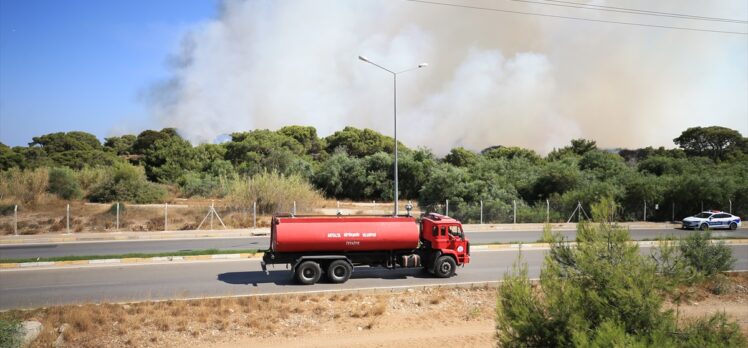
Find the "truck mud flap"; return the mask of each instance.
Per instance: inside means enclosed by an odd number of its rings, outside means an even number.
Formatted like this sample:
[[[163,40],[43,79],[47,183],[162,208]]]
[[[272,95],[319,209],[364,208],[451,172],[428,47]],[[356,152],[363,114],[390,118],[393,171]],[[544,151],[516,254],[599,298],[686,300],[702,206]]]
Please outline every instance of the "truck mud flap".
[[[269,275],[269,270],[268,272],[267,266],[264,260],[262,261],[261,262],[261,268],[263,272],[267,275]]]

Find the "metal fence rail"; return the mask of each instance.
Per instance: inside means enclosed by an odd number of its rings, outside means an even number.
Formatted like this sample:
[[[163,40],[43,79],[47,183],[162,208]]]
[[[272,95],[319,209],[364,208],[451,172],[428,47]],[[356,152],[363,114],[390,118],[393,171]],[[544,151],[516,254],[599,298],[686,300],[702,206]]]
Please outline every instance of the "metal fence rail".
[[[0,234],[32,234],[50,232],[68,233],[87,232],[148,231],[255,228],[269,226],[271,215],[278,213],[288,214],[359,215],[392,215],[392,202],[345,202],[342,206],[339,201],[333,205],[305,206],[293,202],[275,207],[274,211],[266,211],[256,201],[247,206],[233,206],[221,201],[201,201],[190,201],[161,204],[130,204],[117,202],[109,204],[75,202],[35,208],[18,205],[5,206],[0,212]],[[573,222],[592,218],[589,201],[565,202],[553,199],[530,202],[519,200],[480,200],[476,201],[448,200],[430,203],[414,204],[413,215],[418,215],[423,212],[434,212],[454,217],[465,223],[487,224],[504,223],[545,223]],[[713,202],[641,202],[641,207],[633,208],[631,204],[625,205],[615,204],[613,216],[614,221],[676,221],[704,210],[723,210],[745,218],[748,213],[748,205],[742,202],[730,200],[721,204]],[[405,207],[408,203],[403,201],[400,206]]]

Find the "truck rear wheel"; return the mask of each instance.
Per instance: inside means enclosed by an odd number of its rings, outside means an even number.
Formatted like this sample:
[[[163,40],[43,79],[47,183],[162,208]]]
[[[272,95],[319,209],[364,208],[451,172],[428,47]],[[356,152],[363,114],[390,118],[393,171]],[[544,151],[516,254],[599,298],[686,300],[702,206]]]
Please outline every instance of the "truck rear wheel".
[[[352,273],[352,268],[350,264],[344,260],[336,260],[331,263],[327,269],[327,273],[326,274],[329,281],[333,283],[343,283],[347,281],[350,277]]]
[[[456,262],[452,257],[448,256],[440,256],[436,261],[434,267],[434,275],[440,278],[447,278],[453,276],[455,272],[456,266]]]
[[[321,274],[321,269],[318,263],[311,261],[303,261],[296,269],[296,278],[299,283],[306,285],[310,285],[314,284],[320,280]]]

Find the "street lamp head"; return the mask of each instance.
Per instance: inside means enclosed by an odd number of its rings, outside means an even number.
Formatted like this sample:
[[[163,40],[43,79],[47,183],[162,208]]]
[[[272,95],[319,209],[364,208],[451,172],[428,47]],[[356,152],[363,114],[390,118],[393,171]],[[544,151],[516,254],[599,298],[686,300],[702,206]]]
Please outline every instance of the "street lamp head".
[[[419,63],[418,68],[423,68],[428,66],[428,63],[425,62],[420,64]]]
[[[359,60],[361,60],[365,62],[371,62],[365,57],[360,55],[358,56]]]

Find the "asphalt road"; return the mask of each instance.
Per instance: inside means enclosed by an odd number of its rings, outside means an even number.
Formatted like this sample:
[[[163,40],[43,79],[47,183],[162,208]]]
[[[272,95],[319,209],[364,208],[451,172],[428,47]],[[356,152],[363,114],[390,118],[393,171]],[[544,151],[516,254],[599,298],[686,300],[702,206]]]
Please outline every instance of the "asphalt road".
[[[19,245],[12,245],[0,246],[0,259],[41,258],[76,255],[109,255],[133,253],[158,253],[188,250],[221,249],[231,250],[244,249],[268,249],[269,236],[262,237],[228,238],[211,238],[174,240],[92,242],[49,244]],[[537,242],[541,237],[543,231],[537,230],[520,231],[465,232],[473,245],[493,243],[524,242]],[[635,229],[630,232],[634,240],[651,239],[665,235],[672,235],[681,237],[694,232],[677,229]],[[748,228],[734,231],[724,230],[712,231],[714,237],[737,237],[748,238]],[[573,240],[576,234],[574,230],[559,231],[569,239]]]
[[[357,268],[350,280],[343,284],[332,284],[322,283],[310,286],[294,285],[289,270],[272,270],[268,276],[260,270],[259,260],[220,261],[183,263],[147,264],[123,266],[93,266],[70,268],[0,271],[0,309],[28,308],[59,304],[91,302],[111,302],[218,296],[379,288],[390,289],[396,287],[493,281],[500,280],[516,259],[518,252],[512,250],[500,251],[477,251],[472,254],[472,262],[464,268],[458,268],[456,276],[449,279],[436,279],[416,269],[389,270],[381,269]],[[538,277],[542,265],[544,250],[525,250],[522,255],[527,262],[530,277]],[[748,270],[748,246],[732,246],[734,255],[738,260],[735,266],[736,270]],[[649,253],[649,248],[642,248],[642,253]]]

